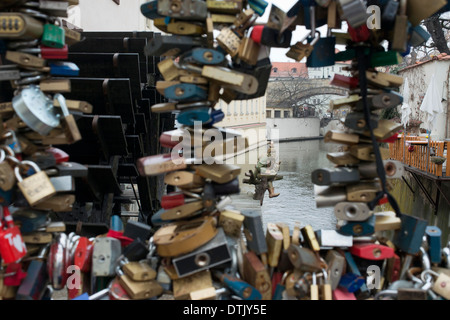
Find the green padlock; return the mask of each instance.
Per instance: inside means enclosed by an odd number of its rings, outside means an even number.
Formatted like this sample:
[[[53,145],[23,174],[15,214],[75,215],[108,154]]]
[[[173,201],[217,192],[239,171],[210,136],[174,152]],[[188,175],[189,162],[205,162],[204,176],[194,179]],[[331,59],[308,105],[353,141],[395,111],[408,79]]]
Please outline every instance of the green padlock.
[[[60,49],[64,47],[65,43],[65,31],[62,27],[52,24],[45,24],[44,26],[44,30],[41,42],[44,45],[48,47],[56,48]]]

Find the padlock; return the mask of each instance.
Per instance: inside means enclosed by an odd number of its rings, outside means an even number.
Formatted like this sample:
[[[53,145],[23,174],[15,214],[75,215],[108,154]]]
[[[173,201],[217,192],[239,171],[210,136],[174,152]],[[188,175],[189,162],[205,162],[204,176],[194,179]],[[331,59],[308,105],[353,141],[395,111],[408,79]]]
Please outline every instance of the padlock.
[[[332,169],[324,168],[322,169],[318,169],[313,171],[311,175],[311,180],[313,184],[318,185],[324,186],[329,185],[343,185],[352,183],[356,183],[360,181],[360,174],[357,168],[340,168]]]
[[[315,301],[319,300],[319,287],[317,283],[317,276],[315,272],[313,272],[312,275],[312,282],[310,286],[310,300]]]
[[[373,234],[375,231],[375,217],[373,214],[370,218],[365,221],[352,221],[342,222],[342,224],[338,224],[338,232],[345,235],[350,235],[356,237],[365,236]]]
[[[46,200],[40,202],[32,206],[35,209],[48,211],[59,212],[71,212],[76,199],[75,195],[71,194],[58,194],[53,196]]]
[[[15,174],[18,182],[18,186],[21,191],[29,204],[32,206],[38,203],[46,200],[56,194],[56,191],[45,172],[41,171],[38,166],[34,163],[30,161],[21,161],[21,164],[30,166],[34,169],[35,173],[28,177],[23,179],[20,174],[20,170],[19,166],[15,166]]]
[[[178,56],[178,55],[188,51],[195,47],[204,47],[207,45],[206,38],[201,37],[179,36],[181,35],[173,36],[162,36],[159,34],[155,34],[154,36],[147,44],[144,48],[144,54],[147,56],[168,56],[166,57]]]
[[[179,113],[176,119],[180,124],[187,126],[194,126],[196,122],[201,122],[199,123],[205,124],[211,121],[210,107],[200,107],[200,108],[184,110]]]
[[[249,249],[259,255],[267,252],[268,250],[264,232],[261,213],[254,210],[245,209],[240,212],[245,216],[244,223],[244,233],[247,240],[247,245]]]
[[[213,286],[212,278],[210,270],[205,270],[186,277],[174,279],[173,282],[173,295],[175,300],[193,300],[192,293],[198,292],[205,289],[210,288]],[[215,291],[214,294],[215,297]]]
[[[44,28],[42,22],[26,14],[15,12],[2,12],[0,15],[0,38],[15,39],[21,39],[25,40],[30,39],[36,39],[41,37],[44,31]]]
[[[363,113],[355,112],[354,112],[347,114],[347,115],[344,122],[343,122],[345,126],[355,131],[359,132],[369,130],[369,126],[370,124],[370,128],[374,129],[378,127],[378,125],[379,117],[375,115],[371,115],[370,118],[370,123],[367,122]]]
[[[23,233],[30,233],[39,229],[47,224],[47,215],[45,212],[34,210],[31,208],[22,208],[13,212],[13,218],[15,223],[19,223],[20,227],[20,231]]]
[[[122,286],[132,300],[138,300],[149,299],[161,295],[163,291],[163,289],[159,283],[155,280],[145,281],[133,281],[128,275],[124,274],[120,267],[117,267],[116,271],[120,285]]]
[[[14,225],[13,219],[11,215],[8,207],[3,206],[3,218],[6,223],[6,229],[2,222],[0,222],[0,254],[2,258],[3,263],[8,264],[19,260],[24,257],[27,253],[27,249],[24,240],[20,231],[19,227]]]
[[[208,165],[200,165],[195,167],[196,174],[206,179],[210,179],[215,182],[220,184],[224,184],[229,182],[235,179],[241,172],[241,168],[237,166],[233,165],[223,164],[212,164]]]
[[[292,35],[292,31],[288,29],[280,34],[278,30],[271,28],[267,26],[255,26],[252,31],[251,38],[258,44],[270,47],[279,48],[287,48],[291,46]]]
[[[208,11],[229,14],[236,14],[240,13],[243,7],[242,0],[221,1],[211,0],[207,0],[207,5]]]
[[[187,168],[187,166],[184,158],[181,157],[173,161],[171,154],[160,154],[162,155],[149,156],[137,159],[137,167],[140,175],[145,176],[150,176],[157,175],[178,170],[182,170]]]
[[[426,239],[427,237],[428,248],[428,252],[430,259],[432,263],[438,264],[440,263],[442,259],[441,252],[442,251],[441,242],[442,230],[435,226],[427,226],[425,231]]]
[[[74,192],[75,190],[75,181],[72,176],[60,176],[56,177],[50,177],[50,181],[53,186],[54,187],[56,192],[60,193],[67,192]]]
[[[366,23],[369,17],[364,3],[359,0],[337,0],[340,7],[342,14],[341,13],[342,18],[346,20],[351,27],[356,28]]]
[[[137,238],[127,245],[125,247],[123,250],[122,254],[128,261],[132,262],[137,261],[145,260],[149,253],[149,249],[148,246],[144,241],[139,238]]]
[[[165,176],[164,181],[165,183],[176,187],[189,189],[190,188],[195,188],[202,187],[205,183],[205,179],[198,175],[193,172],[185,171],[178,171],[176,172],[169,173]]]
[[[357,244],[353,245],[350,249],[350,253],[360,258],[368,260],[382,260],[389,259],[394,257],[394,249],[389,247],[377,244],[365,243]]]
[[[410,35],[409,42],[407,43],[413,47],[417,47],[424,44],[425,43],[431,38],[431,36],[423,27],[419,26],[415,26],[410,29]]]
[[[53,105],[51,100],[47,98],[41,90],[36,86],[32,85],[27,88],[23,89],[20,93],[13,98],[13,107],[18,116],[33,130],[44,136],[49,134],[51,130],[57,127],[60,123],[59,118],[53,111]]]
[[[219,270],[212,271],[215,278],[216,278],[234,293],[244,300],[262,300],[262,295],[256,288],[234,276],[220,272]]]
[[[191,252],[203,245],[215,237],[217,232],[214,220],[210,217],[205,217],[192,220],[168,224],[157,230],[154,235],[154,239],[157,249],[158,254],[163,257],[174,257]]]
[[[360,143],[360,136],[356,134],[347,133],[335,130],[331,130],[326,133],[324,137],[324,142],[327,143],[339,143],[348,145],[352,145]]]
[[[347,165],[356,165],[360,163],[360,160],[352,155],[348,152],[337,152],[333,153],[328,153],[327,155],[327,159],[336,165],[340,166]]]
[[[176,18],[182,20],[195,20],[202,21],[206,20],[207,16],[207,6],[205,1],[193,0],[158,0],[157,7],[157,11],[159,15],[164,16],[168,16],[172,18]]]
[[[316,252],[320,252],[320,246],[315,234],[315,233],[311,225],[307,225],[301,229],[301,233],[303,237],[305,243],[307,247]]]
[[[261,50],[261,45],[257,44],[252,38],[248,37],[244,37],[241,41],[240,46],[238,52],[238,56],[241,60],[242,61],[252,66],[254,66],[257,64],[258,60],[259,51]]]
[[[239,52],[239,49],[241,45],[241,41],[242,41],[234,31],[230,28],[223,28],[220,33],[217,37],[216,39],[220,47],[226,51],[231,57],[235,57]]]
[[[282,249],[283,241],[283,235],[276,225],[277,224],[271,223],[267,223],[266,239],[268,251],[267,253],[268,257],[268,263],[270,267],[277,267],[280,257]]]
[[[182,256],[177,257],[172,259],[172,262],[179,277],[187,276],[197,272],[211,268],[225,263],[231,261],[231,254],[227,242],[225,234],[222,228],[218,228],[217,235],[207,243],[194,251]]]
[[[27,270],[27,274],[19,287],[15,296],[15,300],[41,300],[44,294],[49,280],[46,265],[46,256],[49,246],[44,246],[39,253],[36,259],[33,259],[30,263]]]
[[[151,19],[156,19],[164,17],[158,13],[158,0],[152,0],[154,1],[149,1],[144,3],[140,6],[140,10],[141,12],[146,18]]]
[[[130,220],[126,223],[124,231],[123,236],[128,237],[134,239],[140,238],[141,240],[145,241],[149,239],[151,234],[151,227],[148,225],[138,221],[134,221]]]
[[[400,1],[388,0],[386,4],[384,6],[383,10],[381,14],[381,26],[387,30],[392,30],[394,27],[397,15],[400,5]]]
[[[44,25],[44,28],[42,36],[41,41],[42,44],[48,47],[57,48],[63,48],[65,44],[65,31],[62,27],[52,24],[48,24],[48,23]]]
[[[48,244],[52,242],[53,236],[51,233],[37,231],[35,232],[30,233],[26,234],[23,234],[23,239],[26,244]]]
[[[332,207],[339,203],[347,200],[347,195],[345,187],[328,187],[314,186],[315,190],[315,199],[317,208]]]
[[[365,283],[365,279],[361,276],[356,274],[350,273],[345,273],[341,278],[339,283],[339,287],[344,289],[345,290],[350,293],[354,293],[360,289]]]
[[[164,96],[169,99],[180,101],[202,101],[207,99],[207,91],[199,86],[194,84],[185,83],[181,83],[167,88],[164,91]]]
[[[335,230],[327,230],[321,229],[316,231],[318,241],[321,250],[328,248],[347,248],[353,246],[353,236],[347,236],[340,234]]]
[[[341,87],[349,90],[358,88],[359,80],[357,77],[350,77],[338,74],[335,74],[332,79],[330,83],[332,85]]]
[[[241,236],[241,231],[245,217],[239,211],[231,210],[225,210],[220,212],[218,224],[224,231],[226,235],[231,237],[238,238]]]
[[[427,223],[425,220],[419,218],[404,214],[400,216],[402,222],[401,229],[396,231],[394,239],[394,243],[397,248],[402,251],[408,254],[415,254],[419,252],[422,241],[422,239],[425,234]]]
[[[397,179],[402,177],[404,172],[404,165],[400,161],[390,160],[384,160],[383,162],[387,179]],[[376,163],[365,163],[358,165],[358,169],[362,177],[369,179],[374,179],[378,176]]]
[[[320,297],[321,299],[326,301],[333,300],[332,293],[332,289],[331,284],[329,281],[328,273],[326,269],[322,269],[322,275],[324,279],[323,280],[324,283],[319,286],[320,293]]]
[[[379,212],[375,214],[376,218],[375,227],[375,232],[377,232],[389,230],[396,230],[401,228],[401,219],[397,217],[396,216],[395,212],[389,211],[385,211],[387,212]]]
[[[378,127],[373,130],[373,133],[377,140],[381,141],[386,140],[394,135],[401,130],[401,125],[400,125],[394,121],[390,120],[383,119],[378,122]],[[365,136],[369,136],[369,131],[368,133],[367,131],[363,133]]]
[[[39,54],[41,59],[50,60],[64,60],[68,59],[68,47],[69,46],[65,45],[61,48],[53,48],[42,45],[38,48],[27,48],[19,49],[18,52],[23,52],[29,54]],[[78,76],[79,69],[74,63],[53,61],[49,63],[50,70],[49,70],[52,75],[57,75],[58,73]]]
[[[121,253],[121,244],[119,240],[113,238],[107,237],[102,238],[95,238],[92,256],[92,275],[99,277],[106,277],[114,275],[117,264],[117,260]]]
[[[13,168],[11,166],[7,160],[6,162],[6,154],[4,150],[0,148],[0,189],[1,189],[6,192],[10,191],[14,186],[16,182],[16,178],[15,177]]]
[[[329,276],[330,278],[331,286],[333,291],[336,290],[339,284],[341,276],[345,273],[346,265],[345,257],[341,255],[338,251],[334,250],[329,250],[325,258],[330,272]]]
[[[243,259],[244,268],[243,279],[258,290],[262,296],[262,300],[271,300],[272,294],[272,285],[270,277],[268,272],[266,268],[262,262],[254,252],[250,251],[245,253]]]
[[[64,288],[66,284],[68,277],[67,269],[71,263],[70,246],[69,244],[71,240],[70,235],[69,237],[64,233],[59,233],[54,239],[50,246],[47,259],[47,271],[49,275],[49,281],[52,286],[56,290],[60,290]]]
[[[333,300],[357,300],[354,294],[355,293],[351,293],[344,289],[339,288],[335,288],[337,289],[333,290]]]
[[[151,268],[149,264],[145,261],[141,261],[137,262],[138,261],[130,262],[125,258],[121,263],[124,273],[133,281],[147,281],[156,279],[157,274],[155,270]]]
[[[341,202],[335,205],[334,211],[335,215],[338,220],[355,221],[364,221],[368,219],[373,213],[368,206],[367,203],[361,202]]]
[[[422,280],[425,284],[426,280],[425,275],[429,274],[435,277],[436,277],[436,279],[432,287],[432,290],[437,294],[448,300],[450,299],[450,276],[449,276],[444,273],[440,273],[440,274],[431,270],[426,270],[422,272],[421,277]]]
[[[437,0],[429,2],[425,6],[423,2],[416,0],[408,0],[407,13],[408,19],[413,26],[417,26],[425,19],[431,16],[442,8],[446,5],[446,0]]]
[[[167,28],[166,32],[178,35],[184,35],[197,36],[201,35],[205,33],[205,28],[200,25],[183,21],[178,21],[174,22],[170,22],[168,25],[164,24]]]
[[[291,244],[288,250],[290,260],[294,267],[304,272],[319,272],[321,269],[321,262],[313,251],[307,248],[296,246],[298,245]]]
[[[313,51],[314,45],[319,41],[320,37],[320,33],[316,33],[316,37],[312,40],[312,42],[307,43],[303,43],[309,36],[309,34],[307,35],[302,39],[294,45],[290,47],[290,49],[286,54],[286,56],[293,59],[298,62],[299,62],[305,58],[309,57]]]
[[[85,237],[79,237],[74,253],[73,261],[74,265],[78,267],[82,273],[87,273],[91,271],[92,261],[92,257],[94,245],[93,241]]]
[[[373,201],[376,197],[377,193],[381,191],[380,185],[376,182],[362,182],[358,184],[347,185],[346,187],[347,197],[347,201],[352,202],[368,202]]]

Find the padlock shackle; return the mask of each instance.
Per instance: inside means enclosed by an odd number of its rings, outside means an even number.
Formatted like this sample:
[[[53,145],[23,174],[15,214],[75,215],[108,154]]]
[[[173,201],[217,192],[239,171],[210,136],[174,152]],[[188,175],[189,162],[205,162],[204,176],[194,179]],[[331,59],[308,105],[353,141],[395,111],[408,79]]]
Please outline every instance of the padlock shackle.
[[[27,165],[33,168],[36,174],[37,173],[41,171],[37,164],[33,162],[28,160],[24,160],[24,161],[19,162],[17,166],[14,168],[14,172],[17,179],[19,183],[23,181],[23,179],[20,173],[20,166],[23,165]]]
[[[70,115],[69,110],[67,106],[66,100],[64,96],[62,94],[58,93],[57,92],[54,96],[54,100],[55,98],[58,102],[62,111],[64,117],[66,117]]]

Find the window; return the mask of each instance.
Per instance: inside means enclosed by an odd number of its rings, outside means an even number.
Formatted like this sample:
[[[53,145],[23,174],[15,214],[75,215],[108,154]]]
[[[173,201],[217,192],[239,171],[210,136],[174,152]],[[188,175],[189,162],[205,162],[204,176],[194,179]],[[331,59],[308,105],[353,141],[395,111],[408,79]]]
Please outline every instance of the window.
[[[288,111],[284,111],[284,118],[289,118],[290,116],[290,112]]]
[[[278,110],[278,112],[276,109],[275,114],[275,118],[281,118],[281,111]]]
[[[272,111],[270,110],[266,110],[266,118],[272,118]]]
[[[273,68],[273,72],[276,73],[278,72],[278,68]]]
[[[292,68],[291,72],[293,73],[297,73],[297,68]]]

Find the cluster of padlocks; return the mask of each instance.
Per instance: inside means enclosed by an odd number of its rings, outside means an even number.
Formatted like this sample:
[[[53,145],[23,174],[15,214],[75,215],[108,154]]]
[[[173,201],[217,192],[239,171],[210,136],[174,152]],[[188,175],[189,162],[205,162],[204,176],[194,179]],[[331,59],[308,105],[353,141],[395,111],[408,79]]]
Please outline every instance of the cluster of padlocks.
[[[388,160],[379,144],[389,142],[400,128],[393,122],[379,119],[378,111],[400,105],[402,98],[395,90],[403,83],[401,77],[376,71],[376,67],[398,64],[408,47],[422,44],[428,38],[418,23],[446,5],[438,0],[424,6],[415,1],[369,1],[382,9],[382,23],[390,28],[369,31],[367,8],[361,0],[312,1],[300,0],[287,13],[272,4],[267,25],[258,25],[255,20],[263,15],[268,4],[263,0],[155,0],[142,4],[141,10],[165,35],[156,34],[144,50],[147,55],[167,57],[157,65],[163,78],[155,87],[170,102],[152,106],[152,112],[177,112],[178,129],[162,133],[160,143],[172,152],[140,158],[136,164],[142,176],[164,175],[164,182],[174,190],[161,197],[161,210],[151,216],[150,225],[133,221],[124,222],[117,216],[112,216],[109,233],[92,238],[66,233],[64,223],[48,221],[48,211],[57,211],[54,205],[70,204],[66,189],[57,190],[58,179],[71,179],[63,168],[76,165],[50,145],[76,142],[81,138],[70,112],[83,112],[83,103],[63,99],[65,77],[75,69],[62,61],[66,43],[77,40],[77,34],[58,25],[56,16],[63,16],[71,1],[5,1],[0,7],[0,37],[6,49],[6,59],[14,64],[2,66],[2,80],[10,81],[16,90],[12,103],[1,108],[4,128],[0,168],[3,177],[0,189],[4,222],[0,237],[0,252],[4,269],[0,290],[2,299],[51,299],[53,290],[67,289],[67,299],[93,299],[274,300],[407,299],[450,299],[450,248],[442,246],[441,231],[423,220],[401,213],[389,193],[388,178],[400,178],[403,164]],[[289,48],[287,55],[298,61],[306,57],[309,68],[334,65],[336,61],[352,60],[351,77],[335,76],[331,84],[349,89],[349,98],[332,102],[332,110],[349,106],[352,110],[343,121],[348,131],[327,133],[325,141],[344,144],[344,151],[327,155],[337,168],[315,170],[312,175],[318,206],[334,208],[338,222],[337,230],[315,230],[309,225],[304,226],[268,223],[265,230],[260,210],[233,210],[230,195],[239,193],[240,167],[223,163],[224,159],[246,150],[248,143],[238,132],[217,127],[225,115],[217,106],[219,99],[228,102],[264,96],[272,67],[269,57],[271,47]],[[292,33],[299,24],[311,31],[304,40],[291,46]],[[374,213],[376,207],[387,200],[396,212]],[[349,32],[342,35],[331,30],[340,28],[340,20],[347,20]],[[335,54],[335,44],[347,44],[347,51]],[[328,24],[327,36],[323,38],[317,28]],[[61,188],[72,187],[72,181],[61,181]],[[384,40],[390,43],[388,52],[379,44]]]

